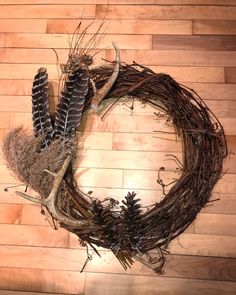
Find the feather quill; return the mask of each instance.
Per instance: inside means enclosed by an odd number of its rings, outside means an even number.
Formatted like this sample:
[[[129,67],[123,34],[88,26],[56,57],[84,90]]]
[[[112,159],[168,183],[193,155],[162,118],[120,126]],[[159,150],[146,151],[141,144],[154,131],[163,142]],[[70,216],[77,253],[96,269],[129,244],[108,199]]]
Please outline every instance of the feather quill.
[[[89,75],[87,68],[79,68],[69,74],[64,86],[64,90],[61,93],[60,101],[57,106],[56,114],[55,119],[55,135],[56,139],[61,139],[70,138],[74,133],[77,127],[80,125],[82,117],[82,113],[84,106],[85,101],[85,97],[88,91],[88,87]]]
[[[42,150],[46,148],[50,143],[52,139],[53,135],[53,129],[49,113],[49,97],[48,76],[46,68],[40,68],[37,73],[34,79],[32,89],[32,112],[34,132],[35,137],[43,136],[43,140],[40,149]]]

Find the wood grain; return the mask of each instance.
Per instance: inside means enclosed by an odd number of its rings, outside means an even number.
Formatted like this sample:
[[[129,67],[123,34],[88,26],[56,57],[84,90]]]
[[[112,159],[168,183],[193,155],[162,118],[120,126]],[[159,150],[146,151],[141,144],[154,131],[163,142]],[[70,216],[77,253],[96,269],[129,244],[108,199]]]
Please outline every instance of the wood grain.
[[[57,247],[64,247],[68,246],[68,237],[69,233],[64,230],[60,229],[59,231],[54,232],[53,229],[47,226],[41,226],[23,225],[5,224],[1,224],[0,227],[1,238],[0,245],[21,245],[34,246]]]
[[[109,6],[107,0],[0,0],[0,142],[10,129],[22,125],[32,132],[31,97],[32,80],[39,67],[46,67],[49,73],[51,101],[58,99],[58,76],[56,64],[65,63],[68,57],[68,33],[71,37],[77,25],[82,21],[81,30],[94,21],[88,32],[92,37],[105,16],[105,38],[97,47],[104,49],[94,57],[94,64],[103,64],[105,58],[113,62],[115,54],[110,42],[115,41],[120,49],[121,60],[129,63],[136,62],[150,67],[158,73],[166,73],[199,93],[210,108],[218,117],[225,130],[229,155],[224,161],[223,169],[225,173],[214,188],[211,199],[188,229],[171,243],[169,248],[171,255],[167,255],[164,272],[161,277],[139,262],[135,262],[131,270],[125,272],[111,251],[99,248],[101,258],[89,251],[93,258],[87,265],[84,274],[80,272],[87,258],[86,249],[82,247],[76,236],[63,230],[53,231],[46,215],[41,215],[41,207],[17,196],[15,190],[24,191],[25,185],[4,191],[5,187],[19,183],[6,168],[3,157],[0,152],[0,274],[0,295],[87,294],[117,294],[142,295],[147,293],[165,295],[235,294],[236,276],[236,231],[236,163],[236,38],[236,0],[109,0]],[[161,186],[156,183],[158,167],[165,165],[166,169],[161,175],[166,184],[181,177],[176,164],[165,154],[174,154],[181,158],[182,147],[181,138],[177,137],[171,122],[166,122],[166,117],[155,117],[153,108],[134,101],[135,110],[130,110],[131,102],[122,98],[103,119],[89,110],[78,133],[80,137],[75,173],[79,186],[84,192],[93,191],[92,197],[102,200],[107,197],[115,198],[121,203],[128,191],[134,191],[144,207],[160,201],[164,198]],[[29,189],[28,193],[34,196],[38,194]],[[104,113],[107,107],[106,103],[102,105]],[[58,58],[51,48],[56,48]],[[157,257],[156,251],[152,251],[152,256]]]
[[[217,294],[224,295],[234,295],[234,283],[228,282],[213,282],[202,280],[185,280],[172,278],[168,279],[159,277],[141,276],[127,276],[107,274],[99,274],[88,274],[86,277],[86,289],[88,295],[97,295],[104,294],[108,293],[111,288],[114,295],[127,294],[135,294],[139,295],[145,292],[152,295],[156,294],[157,288],[159,294],[168,294],[184,295],[189,294],[189,290],[191,289],[191,294],[195,295],[199,295],[207,291],[209,295]],[[99,284],[100,280],[104,282],[104,284]],[[130,283],[132,280],[132,284]]]
[[[194,20],[193,23],[193,34],[195,34],[200,35],[198,34],[205,35],[236,35],[236,22],[234,21],[227,20],[223,21],[219,20],[215,21],[215,20],[208,21],[204,20]]]
[[[14,224],[19,224],[20,222],[22,211],[22,205],[18,204],[3,204],[5,205],[0,204],[0,223],[4,223],[9,224],[7,223]]]
[[[195,233],[204,234],[204,233],[208,234],[212,234],[221,235],[219,234],[226,235],[236,235],[236,217],[233,215],[213,214],[200,214],[195,222],[195,226],[194,227]]]
[[[32,20],[30,19],[1,19],[1,32],[8,32],[31,33],[46,33],[46,27],[47,23],[46,19],[35,19],[32,23]]]
[[[225,75],[226,83],[236,83],[236,67],[229,67],[225,68]]]
[[[0,290],[0,294],[3,295],[45,295],[45,293],[33,292],[16,291],[14,290],[15,291],[4,290]],[[47,293],[47,295],[64,295],[61,293]]]
[[[12,290],[24,290],[28,292],[42,292],[49,293],[47,292],[57,293],[78,294],[82,294],[84,289],[83,287],[83,283],[85,279],[85,275],[78,272],[64,271],[51,270],[15,268],[5,268],[1,267],[0,269],[2,280],[1,278],[0,287],[1,289]],[[3,294],[8,294],[7,292]]]
[[[216,5],[223,6],[232,5],[236,5],[236,4],[235,0],[226,0],[223,2],[220,0],[110,0],[108,4],[121,4],[125,5],[130,4],[161,4],[159,5],[166,4],[174,5],[177,4],[182,4],[193,5],[197,4],[202,5]],[[24,4],[65,4],[65,0],[22,0],[21,3]],[[84,4],[88,3],[93,4],[106,4],[107,6],[107,0],[81,0],[79,4]],[[19,4],[18,0],[2,0],[1,3],[4,4]],[[78,0],[68,0],[66,4],[78,4]]]
[[[151,69],[158,73],[167,73],[173,77],[176,81],[179,81],[184,83],[189,82],[195,82],[216,83],[224,83],[225,81],[225,77],[224,68],[222,67],[194,67],[172,66],[149,66]]]
[[[28,18],[32,19],[37,18],[35,19],[46,18],[77,18],[83,15],[83,18],[95,18],[95,5],[38,5],[37,6],[31,5],[1,5],[0,18],[24,18],[22,19]]]
[[[108,19],[117,19],[115,18],[124,19],[200,19],[205,20],[209,19],[230,20],[236,20],[236,8],[224,6],[225,7],[217,6],[199,6],[195,5],[191,6],[183,5],[176,6],[154,5],[146,5],[138,6],[124,5],[126,6],[118,5],[112,5],[108,7],[108,10],[106,5],[97,5],[96,17],[100,19],[104,16],[107,10],[106,17]]]
[[[207,84],[205,80],[202,82],[185,82],[186,86],[190,87],[190,88],[195,90],[205,101],[212,100],[225,100],[229,101],[236,100],[235,92],[236,92],[236,84],[211,83],[213,82]],[[32,81],[32,77],[29,79],[15,79],[13,84],[11,79],[0,79],[0,95],[11,95],[15,96],[19,95],[26,96],[31,95]],[[199,80],[203,80],[203,75],[205,71],[206,76],[209,72],[208,78],[212,80],[215,79],[220,79],[217,73],[220,73],[221,71],[214,68],[204,67],[196,67],[196,73],[194,73],[194,66],[191,70],[191,66],[186,68],[190,70],[188,73],[192,75]],[[57,80],[50,80],[50,89],[56,94],[57,90],[58,82]],[[168,74],[168,69],[171,69],[172,71],[179,68],[172,66],[170,67],[166,66],[163,68]],[[184,76],[181,70],[185,67],[180,67],[180,74],[178,74],[178,69],[175,74]],[[155,66],[159,72],[159,67]],[[211,78],[210,73],[213,77]]]
[[[68,34],[34,34],[18,33],[20,34],[12,33],[7,33],[5,43],[5,47],[31,48],[68,48],[69,45],[68,40]],[[135,49],[133,48],[142,49],[152,49],[152,35],[107,35],[98,43],[97,48],[102,49],[106,47],[111,47],[112,40],[113,41],[120,45],[119,46],[120,49]],[[89,35],[84,39],[84,42],[88,41]]]
[[[162,50],[149,50],[145,51],[141,50],[121,50],[122,60],[128,63],[132,63],[134,60],[140,64],[151,65],[189,66],[227,66],[229,67],[236,66],[236,52],[232,51],[182,51],[174,49],[170,51]],[[113,56],[111,51],[106,50],[106,59],[111,60]]]
[[[236,36],[182,36],[173,35],[175,36],[165,35],[153,35],[153,49],[160,50],[173,50],[171,49],[180,50],[199,50],[197,51],[206,50],[210,50],[210,51],[214,50],[218,51],[223,50],[236,51]]]
[[[192,24],[190,20],[130,20],[126,20],[116,19],[107,21],[104,26],[108,34],[170,34],[177,34],[186,35],[192,33]],[[47,23],[47,33],[74,33],[75,28],[78,24],[78,20],[49,19]],[[91,26],[88,30],[89,33],[95,33],[97,29],[97,26],[98,22]],[[90,21],[85,21],[82,22],[81,31],[87,26],[89,25]]]

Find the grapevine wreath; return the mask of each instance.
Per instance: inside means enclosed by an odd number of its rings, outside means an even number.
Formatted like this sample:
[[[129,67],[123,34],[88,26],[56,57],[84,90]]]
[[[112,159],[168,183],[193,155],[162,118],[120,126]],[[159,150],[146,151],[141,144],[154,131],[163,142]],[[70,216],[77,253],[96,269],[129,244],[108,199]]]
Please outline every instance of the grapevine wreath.
[[[158,273],[162,272],[169,243],[183,232],[194,220],[199,212],[209,201],[213,187],[221,176],[222,172],[222,163],[227,154],[227,146],[222,125],[196,92],[178,83],[170,75],[154,72],[148,68],[136,63],[128,64],[120,62],[119,49],[113,43],[116,53],[116,60],[106,66],[91,67],[93,60],[88,46],[80,50],[80,39],[84,32],[79,37],[73,38],[68,60],[66,64],[61,65],[62,73],[61,79],[62,89],[55,114],[49,114],[49,94],[47,70],[43,68],[39,69],[34,79],[32,90],[32,107],[34,134],[30,134],[22,128],[17,128],[9,132],[3,143],[3,152],[8,166],[19,180],[37,192],[37,198],[23,192],[16,193],[34,202],[41,204],[43,213],[49,215],[53,221],[56,228],[59,226],[77,235],[82,244],[91,247],[99,255],[98,247],[108,248],[112,251],[126,270],[136,259],[151,267]],[[161,201],[148,209],[143,209],[141,202],[134,192],[128,192],[121,204],[114,199],[104,197],[103,201],[96,199],[96,193],[84,193],[78,186],[73,175],[73,162],[76,156],[76,152],[78,136],[76,130],[87,110],[92,107],[96,112],[102,100],[112,107],[114,100],[117,101],[126,95],[130,100],[137,99],[143,103],[151,105],[155,109],[164,111],[171,120],[178,134],[182,138],[183,152],[183,162],[181,166],[182,175]],[[149,254],[152,249],[157,249],[155,260]],[[159,176],[156,180],[164,187],[166,186]]]

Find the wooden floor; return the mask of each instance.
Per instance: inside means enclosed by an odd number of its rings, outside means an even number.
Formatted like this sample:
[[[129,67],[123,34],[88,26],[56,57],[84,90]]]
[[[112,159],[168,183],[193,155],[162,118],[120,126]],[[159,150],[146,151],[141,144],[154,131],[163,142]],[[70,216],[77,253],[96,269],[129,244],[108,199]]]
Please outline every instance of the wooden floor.
[[[106,15],[106,35],[99,48],[110,47],[96,56],[96,63],[102,63],[101,58],[113,59],[114,53],[110,46],[111,41],[115,41],[121,50],[122,60],[128,62],[136,61],[152,68],[156,71],[168,73],[177,80],[196,90],[222,122],[227,136],[229,153],[224,165],[225,174],[214,189],[212,199],[220,199],[203,209],[194,223],[176,240],[171,243],[164,273],[161,277],[137,262],[131,270],[125,272],[109,251],[101,249],[102,259],[94,255],[83,273],[79,273],[86,259],[86,252],[74,236],[63,230],[54,231],[40,213],[40,208],[15,195],[14,189],[7,193],[3,191],[4,187],[18,182],[12,177],[0,158],[0,295],[63,294],[109,295],[148,294],[183,295],[218,294],[227,295],[236,294],[236,96],[236,0],[111,0],[108,8],[106,0],[0,0],[0,137],[4,135],[10,128],[22,125],[31,129],[31,89],[32,79],[38,67],[47,66],[53,92],[57,94],[57,79],[56,56],[51,48],[56,48],[60,63],[65,62],[68,44],[68,33],[72,33],[82,16],[83,27],[95,19],[100,20]],[[165,181],[180,177],[175,171],[177,165],[165,155],[171,153],[181,158],[181,143],[177,141],[174,135],[160,137],[154,130],[172,130],[171,125],[165,122],[165,118],[155,119],[151,108],[143,106],[136,102],[133,113],[129,108],[130,103],[124,102],[112,110],[103,121],[94,114],[88,115],[81,141],[76,172],[78,181],[85,191],[92,190],[95,197],[100,198],[111,196],[121,200],[129,190],[136,190],[144,205],[150,204],[163,198],[160,188],[156,182],[158,167],[165,166],[169,172],[162,174]],[[97,27],[96,21],[88,33],[93,34]]]

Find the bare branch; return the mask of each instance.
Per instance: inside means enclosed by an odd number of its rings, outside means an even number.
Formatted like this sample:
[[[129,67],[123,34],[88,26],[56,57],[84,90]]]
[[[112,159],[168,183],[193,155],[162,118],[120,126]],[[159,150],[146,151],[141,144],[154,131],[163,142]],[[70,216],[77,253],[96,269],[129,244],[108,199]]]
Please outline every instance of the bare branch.
[[[101,89],[97,90],[92,100],[91,104],[91,108],[98,112],[98,108],[100,103],[110,90],[117,78],[119,73],[120,57],[120,53],[118,48],[114,42],[112,42],[112,44],[116,52],[116,57],[114,69],[112,74],[107,82]]]
[[[42,203],[43,200],[38,198],[33,197],[22,192],[18,191],[15,192],[15,193],[20,196],[26,199],[35,203],[43,204]]]
[[[70,226],[78,228],[78,227],[85,226],[85,223],[88,223],[88,221],[79,221],[73,218],[69,218],[60,212],[60,211],[57,206],[58,192],[60,186],[63,180],[65,174],[70,163],[72,159],[72,154],[71,154],[67,156],[67,157],[63,164],[63,165],[59,172],[54,176],[55,178],[54,180],[52,189],[48,197],[49,198],[47,198],[43,200],[43,204],[48,210],[54,219],[55,218],[59,222]]]

